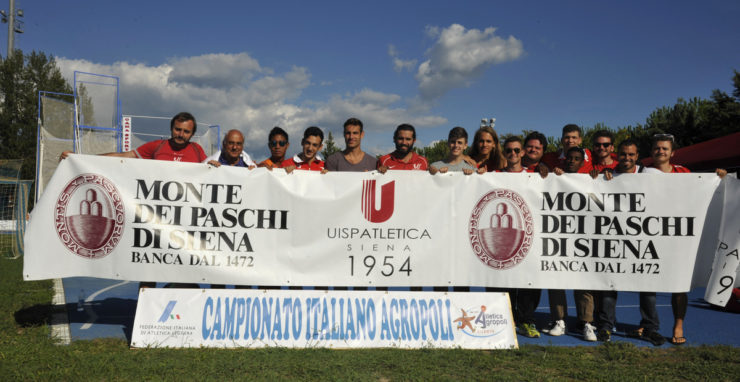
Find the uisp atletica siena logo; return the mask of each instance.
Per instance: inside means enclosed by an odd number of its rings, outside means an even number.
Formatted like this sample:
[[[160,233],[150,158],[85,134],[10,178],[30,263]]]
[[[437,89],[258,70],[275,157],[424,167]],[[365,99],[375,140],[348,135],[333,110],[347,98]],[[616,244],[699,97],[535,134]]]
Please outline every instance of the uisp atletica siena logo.
[[[92,259],[102,258],[109,254],[119,242],[123,231],[125,214],[123,202],[120,193],[110,180],[100,175],[87,173],[78,176],[68,183],[59,196],[55,205],[54,224],[59,238],[66,248],[79,256]]]
[[[515,266],[525,259],[532,244],[534,227],[532,214],[527,204],[521,195],[511,190],[505,189],[494,189],[482,197],[473,209],[469,222],[469,237],[472,248],[476,256],[486,265],[495,269],[507,269]]]
[[[387,221],[392,216],[394,209],[395,180],[381,186],[381,195],[380,200],[376,200],[376,180],[364,180],[363,185],[361,209],[366,220],[375,223],[381,223]],[[378,209],[377,202],[379,202],[380,206]]]

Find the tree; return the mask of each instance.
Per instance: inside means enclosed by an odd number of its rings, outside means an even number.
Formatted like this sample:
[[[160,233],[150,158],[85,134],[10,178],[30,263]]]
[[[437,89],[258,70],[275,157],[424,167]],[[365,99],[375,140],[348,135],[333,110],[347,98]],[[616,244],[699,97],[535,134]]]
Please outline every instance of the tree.
[[[433,163],[437,161],[443,160],[447,158],[449,154],[449,147],[446,140],[438,140],[440,141],[433,142],[428,146],[421,148],[414,148],[417,154],[424,156],[427,160],[429,164]]]
[[[327,138],[324,143],[325,148],[324,149],[321,153],[325,160],[331,155],[337,152],[341,151],[336,145],[333,136],[331,132],[329,132]]]
[[[38,92],[42,90],[65,93],[71,93],[72,89],[65,81],[56,65],[54,58],[41,52],[33,52],[27,55],[18,50],[11,58],[7,58],[0,63],[0,145],[3,149],[1,154],[3,158],[14,159],[24,159],[21,175],[21,179],[33,179],[35,172],[37,119],[38,113]]]

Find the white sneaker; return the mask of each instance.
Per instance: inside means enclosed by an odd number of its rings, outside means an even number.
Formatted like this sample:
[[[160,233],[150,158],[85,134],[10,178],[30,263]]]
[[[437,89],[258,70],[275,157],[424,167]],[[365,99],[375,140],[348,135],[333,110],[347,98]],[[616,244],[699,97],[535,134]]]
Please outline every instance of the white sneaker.
[[[557,321],[550,323],[549,327],[545,329],[542,329],[542,333],[543,332],[552,336],[560,336],[566,333],[566,328],[564,320],[557,320]]]
[[[589,323],[585,323],[583,330],[583,336],[585,341],[593,342],[597,342],[597,337],[595,333],[595,327]]]

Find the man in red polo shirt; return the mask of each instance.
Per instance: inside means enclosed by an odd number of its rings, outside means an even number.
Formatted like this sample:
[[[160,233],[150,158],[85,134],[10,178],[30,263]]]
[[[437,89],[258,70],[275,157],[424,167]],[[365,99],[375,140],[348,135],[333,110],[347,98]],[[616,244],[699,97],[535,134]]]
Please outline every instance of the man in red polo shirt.
[[[428,163],[426,158],[417,154],[413,150],[413,146],[415,142],[415,128],[409,124],[400,124],[394,132],[394,141],[396,149],[394,152],[383,156],[378,160],[377,168],[382,174],[389,170],[420,170],[424,171],[428,169]]]
[[[196,130],[197,126],[195,118],[192,114],[185,112],[181,112],[174,116],[171,120],[170,126],[171,130],[171,138],[167,140],[157,140],[146,143],[131,151],[106,153],[99,155],[132,158],[151,159],[171,161],[200,163],[207,158],[203,148],[197,143],[190,141]],[[64,159],[72,152],[64,151],[59,159]]]
[[[304,131],[304,136],[302,140],[302,152],[293,157],[282,162],[281,166],[287,173],[291,173],[294,169],[326,172],[324,165],[324,161],[317,156],[323,145],[323,133],[319,127],[311,126]]]

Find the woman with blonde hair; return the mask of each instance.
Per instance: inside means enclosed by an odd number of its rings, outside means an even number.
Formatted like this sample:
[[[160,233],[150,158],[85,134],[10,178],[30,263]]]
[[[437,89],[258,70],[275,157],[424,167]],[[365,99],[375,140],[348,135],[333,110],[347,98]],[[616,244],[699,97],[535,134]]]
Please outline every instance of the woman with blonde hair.
[[[506,161],[502,153],[499,143],[499,139],[497,134],[493,128],[489,126],[482,126],[475,134],[470,155],[471,158],[476,161],[479,174],[496,171],[506,167]]]

